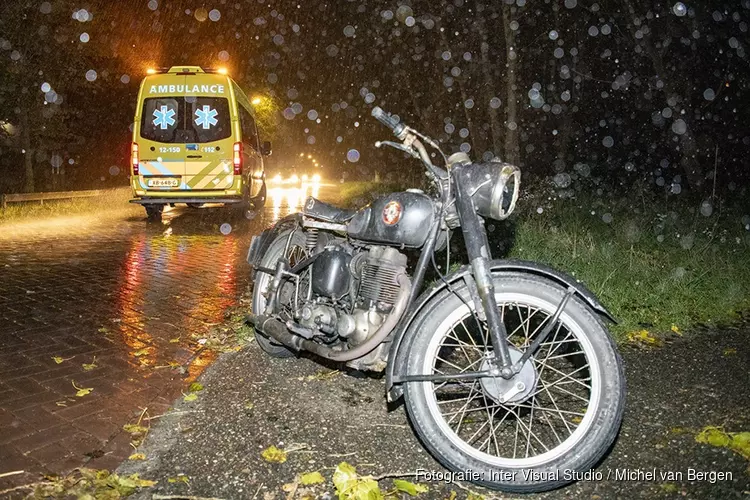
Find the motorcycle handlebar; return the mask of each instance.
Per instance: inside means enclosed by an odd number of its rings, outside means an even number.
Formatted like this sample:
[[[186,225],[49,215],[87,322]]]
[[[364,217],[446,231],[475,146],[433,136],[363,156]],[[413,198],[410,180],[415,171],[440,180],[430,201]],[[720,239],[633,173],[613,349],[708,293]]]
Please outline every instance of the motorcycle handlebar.
[[[382,108],[376,106],[372,110],[371,115],[379,121],[384,125],[390,129],[398,136],[401,131],[405,127],[390,115],[385,112]]]

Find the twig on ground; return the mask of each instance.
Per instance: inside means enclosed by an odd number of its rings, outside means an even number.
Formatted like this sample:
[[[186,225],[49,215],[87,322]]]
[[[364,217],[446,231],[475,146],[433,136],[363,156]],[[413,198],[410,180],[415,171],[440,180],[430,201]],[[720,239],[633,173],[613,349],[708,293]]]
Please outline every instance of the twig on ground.
[[[4,495],[12,492],[21,490],[26,489],[33,489],[38,485],[43,483],[38,482],[36,483],[32,483],[18,486],[3,490],[0,490],[0,498]]]
[[[203,497],[187,495],[168,495],[152,494],[152,500],[223,500],[217,497]]]
[[[3,473],[0,473],[0,478],[16,475],[21,474],[25,472],[24,470],[18,470],[16,471],[7,472]]]
[[[260,491],[264,484],[265,483],[261,483],[257,489],[255,493],[252,498],[254,500],[258,495]]]
[[[405,477],[415,476],[418,474],[415,472],[405,472],[400,471],[396,472],[388,472],[375,476],[369,476],[376,481],[380,481],[380,480],[388,478]]]
[[[185,414],[201,412],[198,410],[185,410],[183,411],[177,411],[169,412],[151,417],[147,417],[143,420],[151,421],[149,420],[154,420],[162,417],[169,416]]]
[[[338,458],[351,456],[356,455],[357,452],[349,452],[351,453],[339,454],[333,454],[329,455],[329,457]]]

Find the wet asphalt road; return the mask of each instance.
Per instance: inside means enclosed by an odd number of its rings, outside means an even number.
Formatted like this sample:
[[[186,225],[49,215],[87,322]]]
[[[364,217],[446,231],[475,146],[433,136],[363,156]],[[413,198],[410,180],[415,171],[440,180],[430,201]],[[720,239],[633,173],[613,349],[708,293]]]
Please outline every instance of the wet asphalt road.
[[[320,377],[331,370],[310,359],[269,359],[252,343],[239,352],[224,355],[200,378],[205,387],[194,402],[177,401],[172,416],[163,417],[152,430],[143,450],[145,462],[126,462],[119,470],[160,481],[157,486],[138,495],[145,500],[153,494],[192,495],[232,499],[255,498],[330,498],[335,495],[331,480],[336,464],[346,460],[363,474],[410,473],[420,468],[431,471],[445,471],[422,448],[408,425],[403,406],[387,411],[383,380],[339,375]],[[625,499],[638,498],[681,498],[714,499],[746,498],[750,491],[750,464],[737,453],[695,442],[695,435],[706,425],[724,426],[729,432],[750,430],[750,393],[747,389],[750,345],[747,341],[750,325],[737,328],[693,333],[655,350],[623,349],[629,387],[626,413],[620,439],[597,470],[604,476],[601,480],[585,480],[544,495],[529,495],[525,498]],[[318,470],[325,476],[327,483],[309,488],[301,487],[290,497],[283,486],[293,482],[297,474]],[[467,498],[468,492],[453,484],[426,482],[430,490],[420,498],[449,498],[453,490],[461,498]],[[261,452],[270,445],[293,450],[284,464],[268,463],[261,458]],[[689,480],[689,469],[705,472],[731,472],[731,481]],[[656,480],[614,480],[615,471],[656,471]],[[519,498],[479,489],[468,485],[475,492],[499,498]],[[660,478],[671,472],[682,472],[682,479]],[[382,482],[384,489],[390,487],[387,479]]]
[[[250,222],[233,209],[216,206],[193,209],[181,207],[166,210],[161,224],[147,224],[143,207],[127,204],[128,192],[113,192],[111,206],[101,212],[0,222],[0,473],[22,470],[24,474],[0,478],[0,489],[37,480],[42,472],[64,473],[80,466],[113,469],[132,452],[130,436],[121,429],[148,406],[150,416],[165,412],[175,398],[216,356],[200,344],[226,317],[227,311],[236,304],[249,285],[249,270],[245,259],[252,235],[286,214],[298,211],[307,193],[330,199],[336,193],[332,187],[319,187],[271,189],[265,211]],[[77,398],[78,388],[92,389]]]

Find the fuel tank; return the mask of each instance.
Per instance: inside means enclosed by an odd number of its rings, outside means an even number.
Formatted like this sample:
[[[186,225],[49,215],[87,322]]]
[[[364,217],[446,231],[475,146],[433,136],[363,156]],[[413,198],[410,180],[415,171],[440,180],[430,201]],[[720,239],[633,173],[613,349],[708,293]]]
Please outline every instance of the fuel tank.
[[[436,212],[436,206],[432,199],[418,190],[392,193],[377,200],[370,205],[360,210],[350,221],[347,227],[348,235],[352,238],[369,242],[403,246],[415,248],[421,247],[427,239],[432,221]]]

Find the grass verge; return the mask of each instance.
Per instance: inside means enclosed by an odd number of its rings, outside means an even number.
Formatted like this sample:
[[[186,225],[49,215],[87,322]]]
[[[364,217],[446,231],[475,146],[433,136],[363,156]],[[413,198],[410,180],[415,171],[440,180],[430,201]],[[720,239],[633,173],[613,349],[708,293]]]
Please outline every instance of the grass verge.
[[[699,207],[673,203],[669,205],[656,200],[632,202],[627,200],[605,200],[600,198],[556,199],[547,197],[527,197],[521,202],[511,223],[515,225],[515,235],[510,256],[544,263],[571,274],[586,284],[620,322],[610,328],[620,341],[630,338],[651,338],[649,330],[656,333],[677,332],[701,324],[711,325],[739,319],[739,312],[750,309],[750,267],[746,256],[750,254],[750,233],[743,225],[743,214],[726,210],[707,216],[701,214]],[[399,190],[397,185],[367,182],[342,185],[341,195],[344,204],[355,205],[384,193]],[[487,227],[491,230],[497,225],[488,221]],[[498,249],[492,249],[495,256],[503,253]]]
[[[41,205],[39,201],[8,204],[6,209],[0,209],[0,223],[8,221],[14,221],[32,218],[42,218],[52,216],[70,215],[86,213],[99,213],[108,212],[115,209],[134,207],[127,202],[133,197],[130,188],[117,188],[107,191],[105,195],[86,198],[78,198],[67,200],[54,200],[46,201]]]

